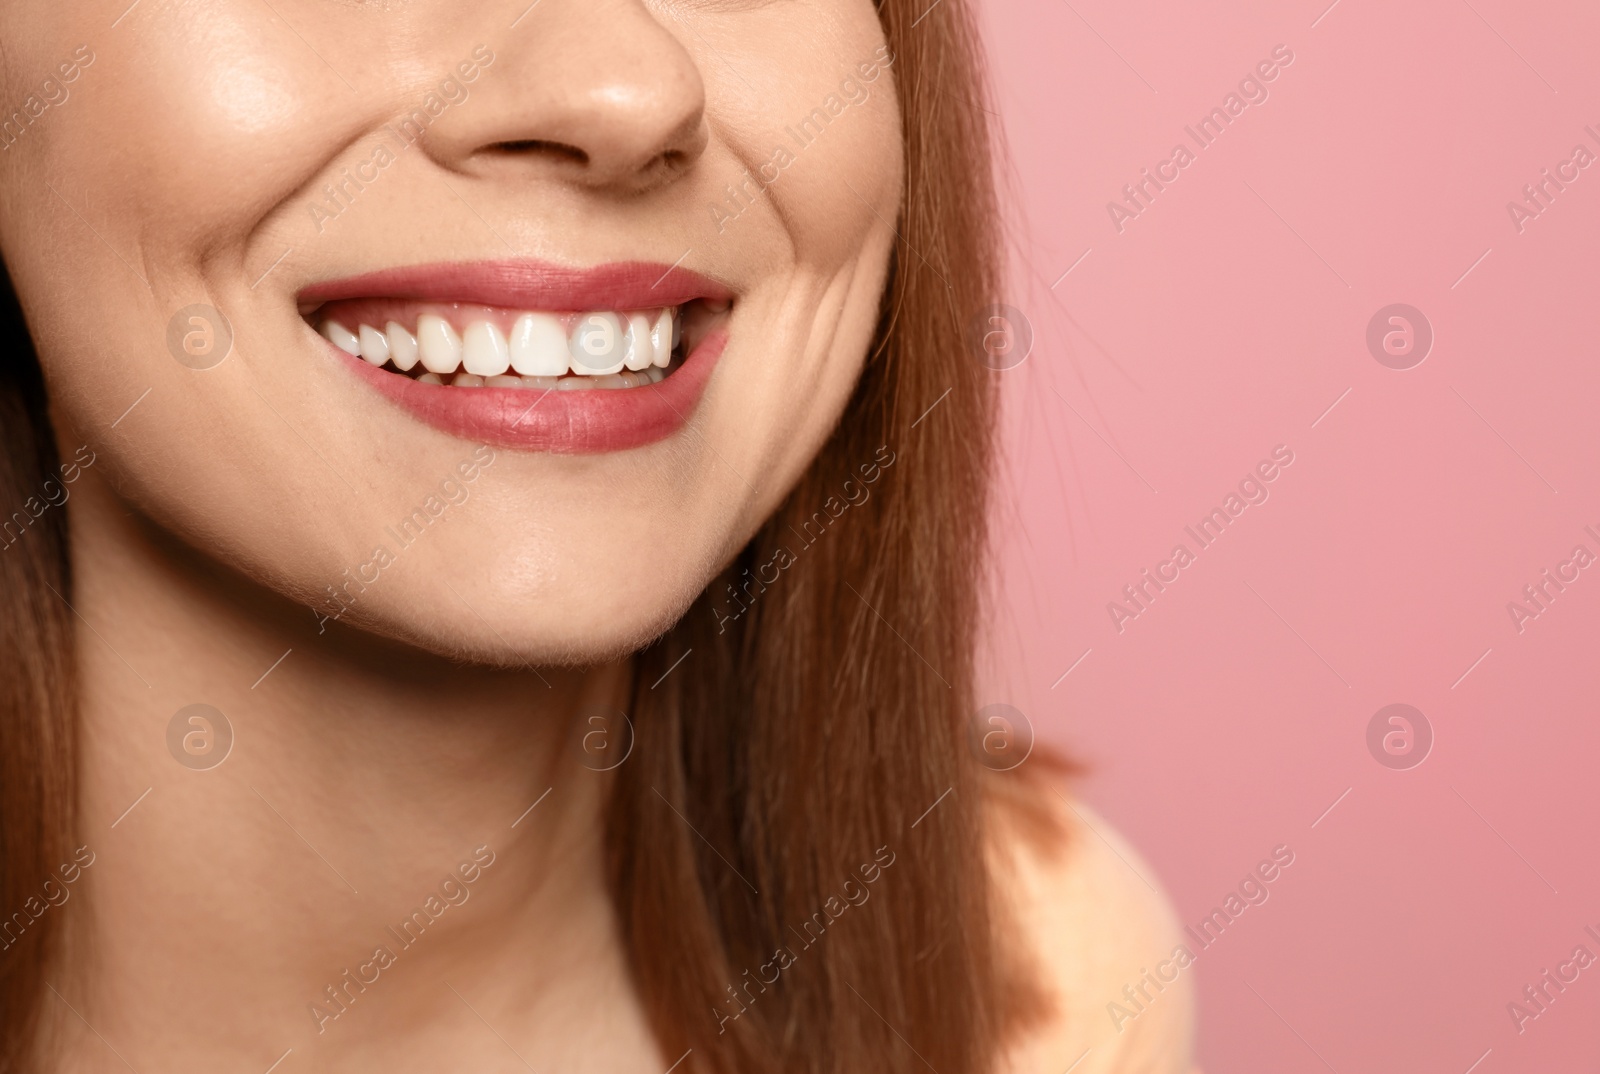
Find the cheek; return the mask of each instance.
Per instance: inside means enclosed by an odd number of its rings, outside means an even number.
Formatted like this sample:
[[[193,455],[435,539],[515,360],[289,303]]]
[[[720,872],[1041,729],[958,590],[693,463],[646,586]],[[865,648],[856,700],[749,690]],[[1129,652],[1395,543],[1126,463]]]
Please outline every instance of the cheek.
[[[80,202],[105,207],[91,222],[109,236],[141,224],[138,245],[163,248],[226,226],[257,219],[303,181],[326,159],[328,149],[361,125],[349,91],[263,4],[140,5],[109,37],[74,88],[79,90],[54,120],[52,172],[72,177]]]
[[[781,501],[826,439],[854,388],[877,318],[902,187],[903,165],[899,112],[891,67],[861,87],[867,96],[853,104],[839,85],[861,63],[873,60],[884,39],[872,8],[865,3],[830,12],[825,26],[812,5],[772,6],[740,29],[737,52],[720,38],[715,42],[727,61],[705,56],[702,69],[712,82],[709,111],[729,155],[708,161],[707,194],[726,199],[725,185],[760,191],[743,203],[718,201],[719,211],[733,217],[706,237],[707,249],[740,247],[765,263],[764,284],[747,298],[743,321],[764,343],[753,347],[748,335],[719,373],[718,391],[738,400],[738,407],[708,408],[707,438],[742,471],[761,475],[759,494],[744,505],[739,531],[744,536]],[[758,174],[761,165],[770,165],[765,183]]]
[[[237,378],[248,330],[262,319],[249,302],[267,303],[266,290],[236,299],[210,286],[207,262],[269,265],[287,246],[262,233],[259,221],[325,161],[328,148],[365,122],[336,76],[264,5],[249,3],[171,5],[140,3],[111,33],[99,22],[54,26],[38,57],[69,56],[79,40],[89,41],[95,56],[72,85],[72,96],[27,135],[33,142],[6,156],[18,158],[19,173],[5,176],[10,189],[0,246],[15,258],[12,268],[59,407],[82,437],[103,436],[135,400],[142,400],[117,433],[130,435],[110,464],[129,468],[182,510],[194,503],[217,515],[228,503],[201,505],[203,488],[228,488],[230,467],[254,482],[255,500],[266,501],[283,481],[266,446],[282,442],[283,422],[265,407],[237,405],[240,394],[254,401]],[[231,356],[218,368],[200,374],[176,362],[167,330],[176,312],[196,304],[226,308],[234,330]],[[171,458],[182,458],[192,481],[163,484]],[[192,419],[180,418],[175,400],[190,399]],[[319,494],[319,507],[337,502]],[[64,268],[72,286],[59,283]]]
[[[865,235],[888,229],[898,214],[902,169],[898,112],[890,83],[885,77],[879,84],[879,89],[860,105],[847,105],[809,145],[794,149],[795,161],[786,171],[787,185],[782,182],[773,188],[778,208],[793,221],[798,253],[803,261],[835,262],[858,253]]]
[[[759,185],[763,195],[732,226],[766,231],[800,263],[830,270],[859,255],[864,236],[894,222],[898,209],[903,170],[900,121],[892,67],[885,67],[870,84],[854,80],[856,99],[842,85],[862,62],[873,62],[885,38],[869,4],[852,4],[822,13],[810,5],[776,8],[740,29],[739,77],[727,74],[724,63],[703,60],[706,75],[719,85],[709,107],[713,121],[721,128],[735,159],[713,165],[735,188]],[[738,213],[738,201],[721,207]],[[709,184],[721,193],[723,182]]]
[[[272,57],[247,53],[231,55],[225,65],[208,70],[200,82],[209,99],[206,112],[194,118],[207,124],[219,147],[242,154],[251,140],[286,133],[300,124],[299,116],[308,103],[301,92],[286,78],[283,64]]]

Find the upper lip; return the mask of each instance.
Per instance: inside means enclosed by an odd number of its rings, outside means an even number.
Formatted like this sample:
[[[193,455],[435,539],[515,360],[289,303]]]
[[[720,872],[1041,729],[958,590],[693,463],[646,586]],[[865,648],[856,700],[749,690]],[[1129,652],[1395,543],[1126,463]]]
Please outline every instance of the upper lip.
[[[361,298],[395,298],[438,303],[463,303],[515,309],[562,311],[627,310],[677,306],[697,299],[732,300],[735,292],[726,285],[680,265],[635,261],[579,267],[529,259],[509,259],[467,262],[442,262],[392,268],[319,282],[302,289],[297,298],[302,307],[339,300]]]

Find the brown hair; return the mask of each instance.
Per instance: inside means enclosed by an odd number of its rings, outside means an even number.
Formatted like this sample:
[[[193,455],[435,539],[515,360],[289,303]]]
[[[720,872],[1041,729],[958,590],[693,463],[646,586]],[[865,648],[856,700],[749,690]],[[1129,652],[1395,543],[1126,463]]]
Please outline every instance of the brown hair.
[[[733,1074],[857,1071],[970,1073],[990,1069],[1031,992],[1005,957],[990,889],[981,765],[968,745],[995,404],[994,375],[966,349],[966,324],[997,295],[997,218],[975,25],[963,0],[880,0],[879,13],[891,51],[906,143],[906,190],[875,345],[840,425],[791,496],[674,628],[634,660],[634,755],[620,769],[607,820],[611,887],[639,988],[663,1052],[693,1069]],[[71,847],[72,630],[64,511],[48,511],[0,563],[0,912],[20,908]],[[14,348],[0,371],[0,503],[22,503],[56,464],[37,363],[9,287],[1,316]],[[0,957],[0,1072],[24,1066],[59,915],[45,915]],[[661,679],[692,648],[692,662]]]
[[[0,1071],[22,1070],[45,990],[45,971],[58,943],[59,914],[31,914],[40,903],[41,887],[71,855],[76,720],[73,699],[74,631],[69,608],[70,580],[64,511],[40,508],[45,481],[57,476],[57,454],[39,370],[15,295],[7,280],[0,296],[0,336],[13,347],[0,362],[0,498],[0,618],[0,915],[0,1029]]]
[[[837,430],[788,500],[677,626],[637,660],[638,763],[623,766],[612,810],[613,887],[641,987],[669,1061],[692,1047],[706,1069],[720,1072],[979,1071],[991,1068],[1023,991],[1001,956],[984,855],[983,773],[968,745],[996,392],[992,373],[966,348],[967,325],[998,293],[997,217],[975,30],[966,4],[946,0],[920,20],[925,1],[885,0],[878,9],[892,53],[905,137],[907,186],[874,350]],[[840,892],[881,847],[894,858],[861,906],[843,908]],[[868,500],[822,530],[815,515],[843,498],[888,456]],[[648,687],[690,647],[698,667],[664,699]]]

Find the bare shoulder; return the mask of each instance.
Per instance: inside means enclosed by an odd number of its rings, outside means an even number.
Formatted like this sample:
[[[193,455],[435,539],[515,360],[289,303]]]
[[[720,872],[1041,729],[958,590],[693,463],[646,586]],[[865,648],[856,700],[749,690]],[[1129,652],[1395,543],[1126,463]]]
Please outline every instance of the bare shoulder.
[[[1152,870],[1106,821],[1055,784],[1041,779],[1028,793],[1041,800],[1026,804],[1024,818],[1004,806],[997,810],[994,869],[1003,906],[1009,910],[1026,965],[1044,986],[1052,1009],[1015,1042],[998,1069],[1005,1074],[1145,1074],[1199,1074],[1193,1063],[1195,988],[1190,946]]]

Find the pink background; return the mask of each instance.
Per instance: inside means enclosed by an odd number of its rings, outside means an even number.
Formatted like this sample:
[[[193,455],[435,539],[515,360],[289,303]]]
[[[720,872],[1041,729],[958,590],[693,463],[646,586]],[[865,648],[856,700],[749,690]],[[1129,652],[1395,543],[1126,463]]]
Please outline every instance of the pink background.
[[[1600,564],[1589,568],[1519,634],[1506,605],[1580,544],[1600,555],[1600,488],[1594,324],[1600,166],[1588,168],[1519,234],[1505,208],[1523,189],[1600,132],[1600,11],[1593,4],[1460,0],[1395,4],[1365,0],[1167,4],[1120,0],[986,4],[986,33],[1012,162],[1014,271],[1010,297],[1037,335],[1027,362],[1007,374],[1009,468],[999,526],[1003,575],[991,697],[1023,709],[1044,736],[1092,765],[1083,794],[1145,853],[1187,924],[1197,924],[1275,844],[1289,844],[1296,861],[1200,960],[1200,1056],[1209,1071],[1497,1073],[1590,1070],[1600,1056],[1600,962],[1519,1033],[1506,1006],[1581,943],[1600,956],[1600,834],[1597,800]],[[1294,52],[1262,105],[1252,105],[1119,235],[1105,208],[1280,43]],[[1105,606],[1174,547],[1278,443],[1293,449],[1295,462],[1121,634]],[[1375,311],[1399,301],[1421,309],[1437,336],[1426,361],[1402,372],[1376,362],[1364,338]],[[1381,766],[1366,746],[1367,721],[1395,701],[1419,708],[1436,737],[1425,763],[1406,771]]]

